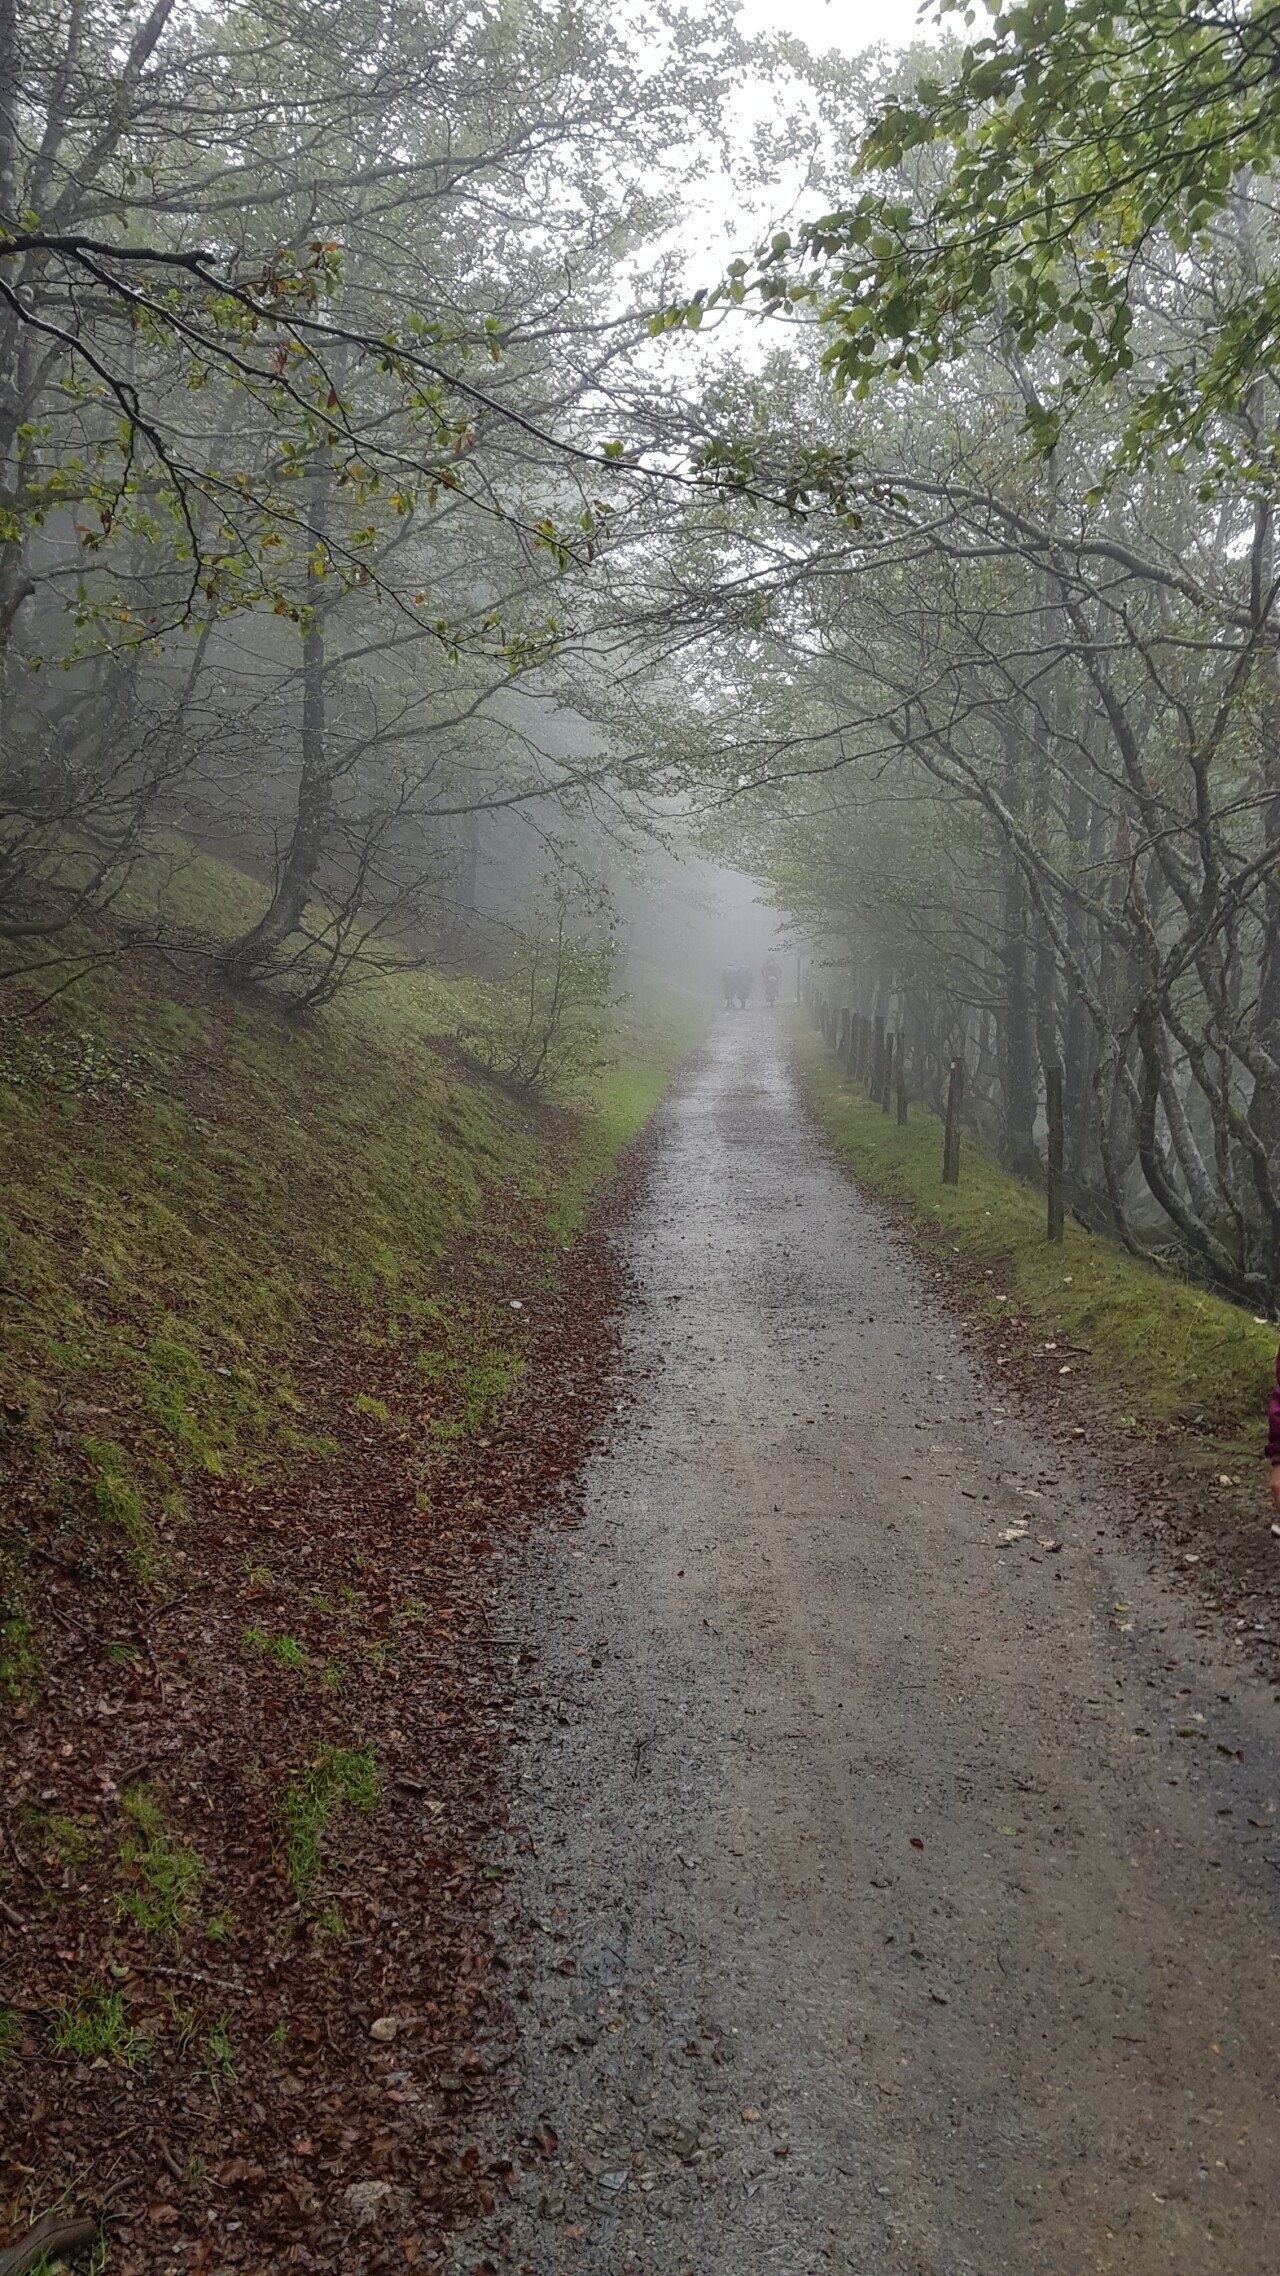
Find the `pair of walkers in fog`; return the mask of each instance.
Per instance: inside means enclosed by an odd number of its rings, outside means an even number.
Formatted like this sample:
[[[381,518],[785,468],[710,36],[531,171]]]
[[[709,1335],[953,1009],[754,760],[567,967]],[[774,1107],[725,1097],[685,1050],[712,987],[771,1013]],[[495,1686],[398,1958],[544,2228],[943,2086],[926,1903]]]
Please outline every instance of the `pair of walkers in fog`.
[[[752,968],[745,966],[726,966],[722,973],[722,987],[727,1008],[746,1008],[754,983],[754,973]],[[781,981],[781,970],[774,959],[768,958],[760,970],[767,1004],[771,1006],[776,1003]]]

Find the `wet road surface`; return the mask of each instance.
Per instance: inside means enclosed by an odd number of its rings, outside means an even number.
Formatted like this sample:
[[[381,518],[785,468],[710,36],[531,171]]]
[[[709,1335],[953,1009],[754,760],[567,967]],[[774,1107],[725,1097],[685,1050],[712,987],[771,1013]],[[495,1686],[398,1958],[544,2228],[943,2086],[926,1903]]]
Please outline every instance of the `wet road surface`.
[[[541,2144],[488,2246],[495,2266],[548,2276],[1077,2276],[1272,2276],[1280,2266],[1280,1894],[1275,1707],[1116,1527],[1086,1458],[1037,1441],[982,1383],[901,1239],[848,1183],[800,1107],[780,1024],[763,1011],[721,1016],[705,1053],[662,1112],[654,1179],[626,1238],[639,1285],[624,1336],[632,1396],[592,1474],[587,1522],[542,1545],[522,1616],[538,1647],[547,1714],[518,1753],[513,1816],[530,1834],[508,1905],[527,1963],[513,1975],[524,2041],[521,2127]]]

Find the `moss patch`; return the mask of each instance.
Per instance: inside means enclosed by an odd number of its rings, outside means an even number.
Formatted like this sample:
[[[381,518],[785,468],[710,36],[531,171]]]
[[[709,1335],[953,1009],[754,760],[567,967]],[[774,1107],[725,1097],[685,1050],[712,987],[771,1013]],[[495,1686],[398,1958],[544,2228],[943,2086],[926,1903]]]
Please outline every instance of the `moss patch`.
[[[332,1820],[346,1810],[371,1813],[379,1798],[381,1787],[374,1751],[370,1746],[347,1748],[324,1746],[310,1766],[293,1774],[286,1783],[281,1805],[281,1816],[286,1838],[285,1863],[289,1881],[296,1895],[304,1901],[312,1895],[320,1879]]]
[[[86,2063],[105,2058],[133,2070],[148,2052],[149,2042],[128,2022],[122,1993],[89,1985],[73,1996],[58,2000],[53,2011],[53,2044],[56,2052]]]
[[[175,1937],[192,1921],[206,1875],[205,1863],[194,1847],[171,1840],[161,1804],[152,1787],[140,1783],[124,1791],[121,1806],[130,1826],[120,1848],[120,1878],[124,1884],[117,1900],[119,1913],[149,1936]]]

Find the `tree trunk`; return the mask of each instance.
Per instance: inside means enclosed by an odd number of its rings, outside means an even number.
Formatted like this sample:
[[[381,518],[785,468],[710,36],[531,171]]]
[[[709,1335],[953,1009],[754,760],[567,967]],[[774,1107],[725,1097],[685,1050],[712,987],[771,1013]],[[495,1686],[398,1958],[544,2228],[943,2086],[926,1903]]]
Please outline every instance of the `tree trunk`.
[[[1262,959],[1255,1025],[1256,1041],[1276,1065],[1280,1067],[1280,880],[1274,872],[1268,877],[1262,892]],[[1256,1076],[1247,1116],[1250,1125],[1264,1145],[1270,1163],[1280,1162],[1280,1079],[1268,1073]],[[1272,1294],[1280,1293],[1280,1210],[1271,1207],[1269,1277]],[[1264,829],[1267,843],[1273,847],[1280,845],[1280,789],[1274,789],[1265,810]],[[1280,755],[1273,753],[1272,768],[1280,767]],[[1271,705],[1272,720],[1277,719],[1277,706]]]
[[[464,922],[473,918],[478,911],[478,889],[481,817],[476,809],[465,817],[459,884],[459,913]]]
[[[1047,1238],[1050,1243],[1060,1243],[1064,1237],[1064,1134],[1063,1071],[1057,1064],[1045,1067],[1045,1107],[1047,1126]]]
[[[951,1061],[944,1135],[943,1182],[952,1185],[959,1184],[961,1122],[964,1082],[964,1063],[961,1058]]]
[[[1001,1096],[1000,1156],[1006,1167],[1021,1177],[1038,1173],[1039,1163],[1034,1136],[1037,1095],[1033,1038],[1033,1006],[1028,952],[1026,894],[1017,862],[1009,862],[1006,873],[1005,902],[1005,939],[1001,954],[1004,976],[1004,1005],[998,1028],[998,1059]]]
[[[325,728],[324,637],[321,620],[314,616],[308,623],[303,640],[302,762],[292,835],[270,905],[258,923],[228,950],[227,967],[236,977],[249,978],[269,971],[286,941],[298,930],[310,898],[333,816],[333,784],[327,761]]]
[[[882,1014],[876,1014],[873,1023],[873,1046],[870,1082],[870,1098],[873,1103],[879,1103],[884,1078],[885,1060],[885,1023]]]

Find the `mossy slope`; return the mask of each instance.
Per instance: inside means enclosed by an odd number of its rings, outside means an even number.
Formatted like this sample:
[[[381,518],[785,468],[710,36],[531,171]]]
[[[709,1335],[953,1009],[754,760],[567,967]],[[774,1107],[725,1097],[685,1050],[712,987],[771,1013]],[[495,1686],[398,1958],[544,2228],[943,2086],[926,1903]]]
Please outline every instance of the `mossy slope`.
[[[0,1434],[21,1487],[16,1530],[8,1534],[10,1680],[17,1680],[29,1643],[16,1608],[24,1508],[111,1541],[142,1588],[157,1574],[155,1531],[180,1527],[184,1486],[201,1473],[255,1477],[298,1452],[295,1353],[299,1333],[322,1334],[328,1309],[380,1339],[438,1327],[441,1261],[465,1231],[483,1237],[490,1199],[514,1194],[561,1240],[574,1228],[590,1186],[644,1121],[695,1033],[687,1006],[629,1022],[617,1064],[575,1108],[538,1106],[514,1096],[471,1064],[455,1040],[474,1012],[479,983],[408,970],[384,973],[313,1018],[293,1018],[265,993],[234,992],[214,977],[206,943],[243,925],[259,889],[223,863],[188,859],[166,889],[194,950],[175,962],[141,952],[100,964],[35,1016],[8,1017],[0,1032],[0,1320]]]

